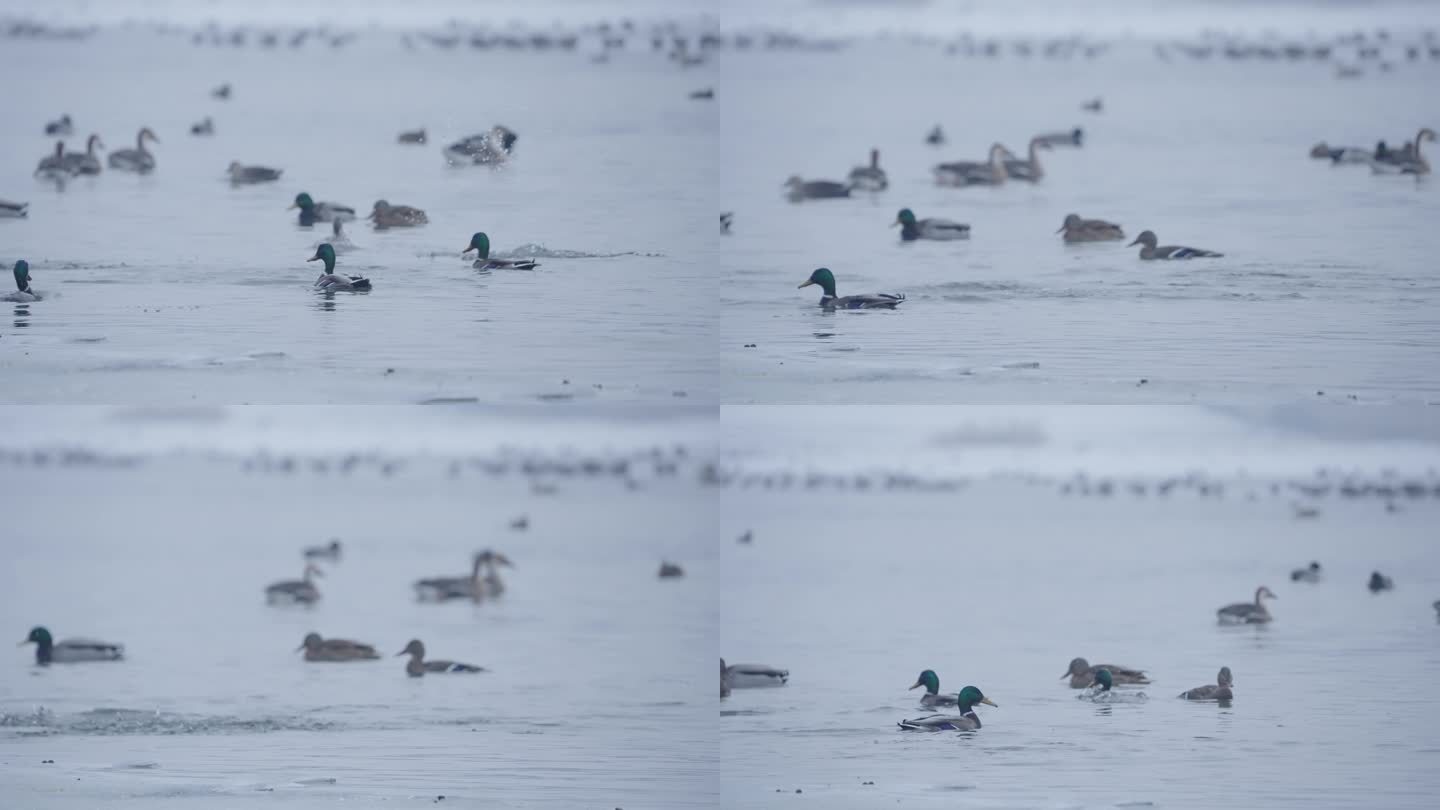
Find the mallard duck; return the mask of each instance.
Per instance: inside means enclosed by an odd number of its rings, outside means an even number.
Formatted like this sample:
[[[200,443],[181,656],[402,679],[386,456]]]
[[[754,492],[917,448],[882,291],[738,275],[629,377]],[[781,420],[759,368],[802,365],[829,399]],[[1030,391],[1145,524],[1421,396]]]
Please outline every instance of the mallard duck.
[[[18,203],[0,199],[0,218],[23,218],[28,216],[28,203]]]
[[[507,260],[490,257],[490,245],[488,235],[483,232],[476,232],[472,236],[468,246],[462,251],[462,258],[471,251],[477,251],[477,258],[473,265],[477,269],[487,270],[500,269],[530,270],[538,267],[539,263],[532,259]]]
[[[147,173],[156,169],[156,161],[153,155],[145,148],[147,139],[159,144],[159,140],[149,128],[145,127],[138,131],[136,149],[122,149],[111,152],[108,156],[107,161],[111,169]]]
[[[323,639],[318,633],[310,632],[295,651],[304,650],[304,660],[311,662],[339,662],[359,660],[374,660],[380,657],[372,645],[344,639]]]
[[[499,165],[506,162],[518,137],[514,132],[505,127],[496,125],[487,133],[467,137],[444,148],[444,154],[449,164],[468,163],[478,165]]]
[[[1382,161],[1377,158],[1371,162],[1372,171],[1376,173],[1391,173],[1421,175],[1429,174],[1431,170],[1429,162],[1421,153],[1421,145],[1425,140],[1434,141],[1437,137],[1435,131],[1427,127],[1420,130],[1412,146],[1409,144],[1394,161]]]
[[[946,143],[946,138],[940,125],[937,124],[927,135],[925,139],[926,143],[932,146],[940,146]]]
[[[942,185],[961,187],[972,185],[1000,185],[1006,181],[1006,171],[1004,161],[1006,151],[1002,144],[996,143],[991,146],[988,160],[984,162],[950,162],[936,165],[933,170],[937,184]]]
[[[503,584],[499,580],[497,566],[514,567],[504,555],[488,550],[475,553],[472,562],[472,574],[467,577],[439,577],[417,580],[413,585],[419,601],[446,601],[454,599],[471,599],[477,601],[492,593],[497,585],[503,592]],[[488,567],[487,577],[482,579],[481,570]]]
[[[266,587],[265,591],[267,603],[274,604],[299,604],[312,605],[320,599],[320,593],[312,581],[312,577],[324,576],[314,564],[306,563],[302,579],[276,582]]]
[[[1044,174],[1038,155],[1038,149],[1052,149],[1050,145],[1037,136],[1031,139],[1028,145],[1028,159],[1019,159],[1007,150],[1004,162],[1005,172],[1008,179],[1037,182],[1043,178]]]
[[[64,141],[56,141],[54,153],[43,158],[38,163],[33,176],[47,180],[62,181],[72,176],[65,164]]]
[[[834,277],[830,270],[822,267],[813,271],[809,279],[797,287],[802,288],[812,285],[822,286],[823,294],[819,303],[824,309],[835,309],[894,308],[905,300],[904,294],[890,294],[886,293],[838,297],[836,293],[836,285]]]
[[[486,672],[484,668],[473,665],[444,660],[424,660],[425,648],[422,642],[418,639],[413,639],[407,645],[397,656],[409,655],[410,659],[405,666],[407,674],[412,677],[421,677],[428,673],[475,673]]]
[[[924,686],[927,692],[921,696],[920,705],[928,707],[945,707],[957,705],[957,697],[939,694],[939,681],[937,673],[928,669],[921,672],[916,681],[909,689],[911,690]]]
[[[1091,666],[1085,658],[1074,658],[1070,663],[1067,672],[1062,674],[1061,678],[1070,678],[1070,688],[1083,689],[1093,684],[1096,672],[1103,669],[1110,673],[1113,678],[1123,684],[1147,684],[1151,682],[1143,671],[1115,665],[1105,665]]]
[[[295,200],[287,210],[299,209],[299,224],[307,227],[316,222],[349,221],[356,219],[356,210],[351,207],[331,202],[315,202],[308,193],[302,192],[296,196]]]
[[[1292,581],[1297,582],[1318,583],[1321,578],[1321,566],[1317,561],[1312,561],[1307,568],[1293,569],[1290,576]]]
[[[104,146],[97,134],[91,134],[87,140],[86,152],[82,153],[68,153],[63,156],[63,163],[66,170],[75,175],[99,175],[102,170],[102,165],[99,159],[95,154],[95,149],[98,144],[103,150]]]
[[[374,221],[376,228],[411,227],[428,224],[428,218],[425,212],[417,208],[402,205],[398,206],[392,205],[383,199],[376,202],[372,212],[367,218]]]
[[[1052,147],[1057,146],[1073,146],[1078,147],[1082,146],[1084,137],[1082,128],[1076,127],[1071,132],[1048,133],[1036,136],[1036,140],[1046,146]]]
[[[747,664],[736,664],[725,668],[723,677],[730,689],[761,688],[777,687],[784,686],[788,681],[789,674],[787,670],[783,670],[763,665]]]
[[[1373,593],[1378,593],[1382,591],[1391,590],[1394,588],[1393,580],[1389,577],[1383,575],[1379,572],[1375,570],[1372,574],[1367,584],[1368,589]]]
[[[982,727],[980,719],[973,710],[974,705],[982,704],[998,707],[975,686],[966,686],[958,694],[956,704],[959,711],[959,715],[932,715],[911,720],[901,720],[898,724],[901,729],[906,730],[939,731],[944,730],[967,731],[976,730]]]
[[[1101,667],[1095,669],[1092,677],[1085,688],[1100,687],[1096,691],[1100,693],[1107,693],[1112,691],[1114,683],[1114,674],[1107,668]]]
[[[305,261],[309,262],[319,260],[324,262],[324,270],[317,279],[313,286],[323,291],[329,292],[340,291],[368,291],[372,289],[372,284],[369,280],[359,276],[351,276],[335,273],[336,259],[335,248],[329,243],[323,243],[317,247],[315,255]]]
[[[416,144],[423,145],[427,143],[427,134],[426,129],[422,128],[418,130],[401,132],[397,138],[397,142],[401,144]]]
[[[214,128],[212,118],[208,116],[200,122],[193,125],[190,129],[190,133],[195,136],[210,136],[214,134]]]
[[[1272,617],[1262,600],[1266,598],[1279,598],[1267,587],[1262,585],[1255,591],[1254,603],[1236,603],[1220,608],[1216,613],[1221,624],[1262,624],[1272,622]]]
[[[879,167],[879,149],[871,149],[869,166],[861,166],[853,168],[848,177],[849,187],[863,191],[884,191],[888,186],[888,178],[884,170]]]
[[[787,196],[793,203],[809,199],[821,199],[850,197],[851,187],[847,184],[834,181],[823,180],[807,181],[798,176],[791,176],[782,186],[787,192]]]
[[[333,561],[337,561],[341,558],[342,552],[342,545],[338,539],[332,539],[328,544],[320,546],[314,546],[305,548],[302,553],[303,557],[308,560],[315,559],[324,559]]]
[[[937,218],[917,219],[911,210],[907,208],[899,211],[896,219],[891,227],[901,226],[901,240],[912,241],[924,239],[935,240],[949,240],[968,239],[970,235],[970,225]]]
[[[3,299],[8,302],[25,303],[40,300],[40,296],[31,289],[30,282],[30,275],[28,262],[24,260],[18,260],[14,266],[14,276],[17,288],[15,292],[7,294]]]
[[[1221,668],[1217,676],[1217,684],[1201,686],[1183,692],[1178,696],[1184,699],[1196,701],[1221,700],[1228,700],[1233,698],[1233,678],[1230,670],[1227,666]]]
[[[51,136],[68,136],[73,134],[73,123],[71,118],[68,114],[64,114],[58,119],[47,123],[44,130],[46,135]]]
[[[1068,214],[1057,233],[1063,233],[1063,241],[1070,243],[1115,240],[1123,239],[1123,230],[1119,225],[1102,220],[1094,219],[1085,219],[1076,214]]]
[[[283,170],[260,166],[245,166],[236,161],[232,161],[227,170],[232,185],[245,185],[278,181],[283,173]]]
[[[123,645],[87,639],[77,638],[68,639],[55,643],[48,629],[38,626],[32,629],[27,637],[19,646],[29,643],[36,644],[36,665],[45,666],[54,663],[68,663],[119,660],[123,659]]]
[[[1214,258],[1223,257],[1222,253],[1182,246],[1157,246],[1157,238],[1153,231],[1146,230],[1141,233],[1128,247],[1138,244],[1143,246],[1138,256],[1143,260],[1174,260],[1200,258]]]

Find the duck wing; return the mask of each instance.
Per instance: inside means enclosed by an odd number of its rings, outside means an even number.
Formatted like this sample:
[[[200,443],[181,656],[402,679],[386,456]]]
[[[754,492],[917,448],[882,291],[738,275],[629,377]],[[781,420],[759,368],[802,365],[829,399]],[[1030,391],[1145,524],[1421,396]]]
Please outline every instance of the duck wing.
[[[84,638],[71,638],[59,642],[52,648],[52,661],[64,663],[69,662],[92,661],[119,660],[123,658],[123,645]]]
[[[442,660],[427,660],[423,662],[423,667],[426,672],[453,673],[473,673],[486,672],[484,668],[474,665]]]
[[[846,309],[883,308],[893,309],[905,300],[905,296],[901,294],[867,294],[847,296],[833,299],[829,306]]]
[[[1163,246],[1156,248],[1155,252],[1158,258],[1173,260],[1214,257],[1222,257],[1223,254],[1211,251],[1182,246]]]
[[[955,730],[972,730],[980,727],[977,719],[969,715],[963,715],[957,716],[937,714],[914,719],[899,721],[897,725],[903,730],[930,731]]]

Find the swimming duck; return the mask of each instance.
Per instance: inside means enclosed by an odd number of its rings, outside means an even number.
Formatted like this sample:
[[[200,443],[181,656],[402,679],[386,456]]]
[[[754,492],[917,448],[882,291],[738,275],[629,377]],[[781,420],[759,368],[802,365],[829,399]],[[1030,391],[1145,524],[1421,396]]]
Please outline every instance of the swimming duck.
[[[158,139],[147,126],[137,133],[137,145],[135,149],[121,149],[110,153],[107,160],[109,167],[113,169],[143,173],[147,173],[156,169],[156,161],[153,155],[146,149],[146,138],[158,144]]]
[[[1123,231],[1119,225],[1102,220],[1094,219],[1085,219],[1076,214],[1068,214],[1057,233],[1063,233],[1063,241],[1071,243],[1114,240],[1123,239]]]
[[[884,191],[888,186],[888,179],[886,173],[878,166],[879,154],[878,149],[872,149],[868,166],[853,167],[848,178],[850,187],[864,191]]]
[[[1138,257],[1143,260],[1173,260],[1199,258],[1214,258],[1223,257],[1223,254],[1206,250],[1180,246],[1157,246],[1157,238],[1153,231],[1145,230],[1128,246],[1143,245]]]
[[[1229,700],[1233,698],[1233,678],[1230,670],[1227,666],[1221,668],[1217,676],[1217,683],[1194,688],[1180,694],[1179,697],[1189,700],[1197,701],[1220,700]]]
[[[1109,664],[1094,666],[1089,665],[1085,658],[1074,658],[1070,663],[1067,671],[1060,678],[1070,678],[1070,688],[1081,689],[1094,685],[1097,671],[1106,671],[1108,677],[1123,684],[1146,684],[1151,683],[1143,671]]]
[[[666,561],[662,561],[658,575],[659,578],[682,578],[684,575],[684,570],[680,565]]]
[[[19,646],[29,643],[36,643],[36,665],[46,666],[52,663],[67,663],[121,660],[123,656],[123,645],[81,638],[68,639],[55,643],[48,629],[38,626],[32,629],[27,637]]]
[[[366,218],[374,221],[376,228],[381,229],[393,227],[410,227],[428,224],[428,218],[424,211],[417,208],[402,205],[395,206],[382,199],[375,203],[372,213]]]
[[[17,290],[4,296],[4,301],[18,303],[26,303],[40,300],[39,295],[31,289],[29,267],[28,262],[24,260],[18,260],[15,264],[13,269]]]
[[[304,659],[310,662],[339,662],[359,660],[372,660],[380,657],[373,646],[346,639],[323,639],[318,633],[310,632],[295,651],[305,650]]]
[[[211,97],[221,100],[227,100],[231,97],[232,89],[230,83],[225,83],[211,90]]]
[[[1313,146],[1310,152],[1310,157],[1316,159],[1330,159],[1332,164],[1351,163],[1369,163],[1377,158],[1377,152],[1357,147],[1331,147],[1323,141]],[[1380,144],[1380,155],[1384,155],[1383,140]]]
[[[322,243],[318,247],[314,256],[306,260],[308,262],[320,260],[324,263],[324,270],[316,280],[313,286],[326,292],[343,291],[368,291],[372,289],[372,284],[369,280],[359,276],[351,276],[335,273],[336,257],[334,247],[329,243]]]
[[[1038,136],[1031,139],[1028,145],[1028,159],[1018,159],[1006,149],[1007,156],[1004,162],[1006,178],[1031,182],[1037,182],[1043,178],[1044,173],[1038,157],[1038,150],[1042,148],[1047,150],[1053,148],[1047,143],[1043,142]]]
[[[487,133],[467,137],[446,147],[443,152],[449,164],[466,163],[496,166],[504,163],[509,157],[518,138],[514,132],[505,127],[496,125]]]
[[[1367,585],[1368,589],[1373,593],[1378,593],[1382,591],[1391,590],[1394,588],[1393,580],[1377,571],[1372,573]]]
[[[937,124],[927,135],[925,139],[926,143],[932,146],[940,146],[946,143],[946,138],[941,127]]]
[[[747,664],[739,664],[726,667],[724,671],[724,679],[731,689],[760,688],[780,687],[787,683],[789,674],[787,670],[783,670],[763,665]]]
[[[276,169],[260,166],[245,166],[236,161],[232,161],[227,170],[231,183],[235,185],[254,184],[277,181],[281,177],[283,170]]]
[[[921,672],[916,681],[909,689],[911,690],[924,686],[927,691],[920,699],[921,706],[932,707],[945,707],[957,705],[957,698],[952,696],[939,694],[939,682],[938,675],[932,670],[927,669]]]
[[[265,588],[267,603],[274,604],[299,604],[312,605],[320,599],[320,593],[311,580],[313,576],[323,576],[322,571],[312,564],[307,563],[301,580],[287,580],[274,583]]]
[[[497,582],[503,592],[503,583],[499,583],[497,565],[514,566],[504,555],[488,550],[474,554],[472,561],[472,574],[467,577],[439,577],[417,580],[413,585],[419,601],[447,601],[453,599],[471,599],[477,601],[490,594]],[[489,567],[491,577],[481,580],[481,568]]]
[[[325,559],[333,561],[337,561],[341,558],[342,546],[338,539],[332,539],[327,545],[307,547],[302,552],[304,558],[308,560],[315,559]]]
[[[731,689],[726,676],[727,668],[724,659],[720,658],[720,696],[722,699],[729,696]],[[1439,607],[1436,611],[1440,611]]]
[[[410,658],[406,665],[406,673],[412,677],[421,677],[428,673],[475,673],[486,672],[484,668],[473,665],[443,660],[424,660],[425,648],[422,642],[418,639],[413,639],[407,645],[396,657],[409,654]]]
[[[397,138],[397,142],[401,144],[416,144],[423,145],[427,143],[427,134],[425,129],[422,128],[418,130],[401,132]]]
[[[1262,624],[1272,622],[1272,617],[1262,600],[1266,598],[1278,598],[1267,587],[1262,585],[1255,591],[1254,603],[1238,603],[1225,606],[1217,611],[1218,620],[1223,624]]]
[[[822,286],[823,294],[819,303],[824,309],[850,309],[883,308],[893,309],[905,300],[904,294],[888,294],[884,293],[841,297],[837,296],[834,276],[828,268],[817,268],[806,281],[797,288],[802,288],[812,285]]]
[[[1004,183],[1006,176],[1004,158],[1006,151],[1003,145],[996,143],[991,146],[988,160],[984,162],[950,162],[936,165],[933,170],[937,184],[960,187],[972,185],[999,185]]]
[[[190,129],[190,133],[195,136],[210,136],[214,134],[213,120],[208,116],[200,122],[193,125]]]
[[[70,171],[66,168],[65,161],[64,145],[63,141],[56,141],[54,153],[41,159],[38,163],[34,175],[39,178],[49,180],[62,181],[70,176]]]
[[[98,144],[103,149],[103,144],[97,134],[91,134],[87,140],[86,152],[82,153],[68,153],[63,156],[63,165],[71,174],[80,175],[97,175],[101,173],[102,168],[100,160],[95,154],[95,149]]]
[[[798,176],[790,176],[782,187],[787,189],[787,197],[793,202],[799,202],[808,199],[821,199],[850,197],[851,188],[848,184],[825,180],[806,181]]]
[[[28,203],[18,203],[0,199],[0,218],[25,218],[28,214]]]
[[[316,222],[329,222],[341,220],[355,220],[357,211],[351,207],[331,202],[315,202],[308,193],[303,192],[298,194],[288,210],[299,209],[299,224],[307,227]]]
[[[970,225],[937,218],[917,219],[911,210],[907,208],[899,210],[896,220],[890,227],[901,226],[901,237],[903,241],[913,241],[922,239],[939,240],[943,241],[947,240],[968,239],[970,234]]]
[[[975,686],[966,686],[959,692],[956,704],[960,714],[954,716],[940,715],[932,715],[911,720],[901,720],[898,724],[902,730],[940,731],[944,730],[967,731],[976,730],[982,727],[980,719],[973,711],[974,705],[981,704],[998,707]]]
[[[1433,141],[1437,138],[1435,131],[1427,127],[1420,130],[1412,146],[1408,143],[1406,149],[1402,151],[1397,160],[1382,162],[1378,159],[1371,162],[1372,171],[1376,173],[1394,173],[1420,175],[1429,174],[1431,170],[1429,162],[1421,153],[1421,144],[1427,140]]]
[[[68,136],[73,134],[73,123],[69,114],[63,114],[59,119],[47,123],[45,127],[45,134],[51,136]]]
[[[1103,98],[1097,97],[1081,104],[1081,109],[1085,111],[1098,113],[1103,111]]]
[[[713,88],[704,88],[699,90],[693,91],[689,94],[689,99],[694,100],[714,100],[714,92]]]
[[[473,265],[474,268],[483,270],[502,269],[532,270],[540,264],[532,259],[510,260],[494,258],[489,258],[490,246],[488,235],[483,232],[477,232],[472,235],[469,245],[462,252],[462,258],[472,250],[477,251],[477,258]]]
[[[1049,147],[1060,146],[1072,146],[1079,147],[1083,145],[1083,130],[1079,126],[1069,132],[1049,133],[1036,136],[1036,140]]]
[[[1318,583],[1321,578],[1321,566],[1317,561],[1312,561],[1307,568],[1293,569],[1290,576],[1292,581],[1297,582]]]
[[[1096,693],[1102,694],[1111,692],[1114,684],[1114,675],[1110,670],[1104,667],[1101,667],[1094,670],[1090,683],[1087,684],[1085,688],[1089,689],[1095,687],[1099,687]]]

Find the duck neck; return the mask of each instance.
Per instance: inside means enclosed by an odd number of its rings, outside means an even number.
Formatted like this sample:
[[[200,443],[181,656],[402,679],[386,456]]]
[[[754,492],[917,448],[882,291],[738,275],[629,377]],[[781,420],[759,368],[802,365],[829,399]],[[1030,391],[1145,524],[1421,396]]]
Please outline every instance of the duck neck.
[[[53,640],[45,636],[37,642],[36,660],[38,664],[47,665],[51,663],[53,658]]]
[[[912,220],[910,221],[902,222],[902,226],[901,235],[903,240],[914,240],[919,238],[920,232],[917,221]]]
[[[331,256],[328,255],[321,257],[324,265],[324,272],[326,275],[330,275],[334,274],[336,260]]]

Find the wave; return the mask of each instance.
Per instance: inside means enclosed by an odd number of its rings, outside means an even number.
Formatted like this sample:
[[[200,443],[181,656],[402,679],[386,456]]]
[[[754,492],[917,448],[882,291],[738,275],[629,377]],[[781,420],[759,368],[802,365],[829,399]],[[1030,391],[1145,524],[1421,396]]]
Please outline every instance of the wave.
[[[14,729],[16,736],[82,735],[87,736],[136,735],[246,734],[286,731],[322,731],[336,728],[338,724],[328,721],[287,715],[244,718],[232,716],[210,716],[119,708],[98,708],[73,714],[58,714],[42,707],[28,713],[0,713],[0,729]]]
[[[500,259],[520,259],[524,258],[543,259],[599,259],[628,257],[647,258],[664,258],[665,254],[656,252],[626,251],[608,253],[581,251],[547,247],[538,243],[526,243],[509,250],[492,252],[491,258]],[[451,251],[433,251],[417,255],[423,258],[435,258],[454,257],[458,255]]]

